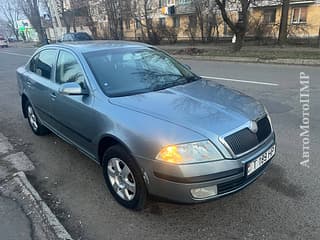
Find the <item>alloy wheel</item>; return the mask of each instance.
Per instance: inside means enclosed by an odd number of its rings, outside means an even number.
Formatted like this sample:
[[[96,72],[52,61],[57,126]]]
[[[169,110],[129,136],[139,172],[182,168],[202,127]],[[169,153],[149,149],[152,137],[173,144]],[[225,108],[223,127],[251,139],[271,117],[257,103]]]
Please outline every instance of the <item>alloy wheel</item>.
[[[130,201],[131,200],[135,197],[136,191],[136,183],[133,174],[130,169],[125,162],[118,158],[113,158],[108,161],[107,173],[111,184],[114,190],[120,198],[121,198],[126,201]]]
[[[27,109],[28,113],[28,117],[32,128],[33,128],[34,131],[37,131],[38,128],[37,119],[32,107],[29,105]]]

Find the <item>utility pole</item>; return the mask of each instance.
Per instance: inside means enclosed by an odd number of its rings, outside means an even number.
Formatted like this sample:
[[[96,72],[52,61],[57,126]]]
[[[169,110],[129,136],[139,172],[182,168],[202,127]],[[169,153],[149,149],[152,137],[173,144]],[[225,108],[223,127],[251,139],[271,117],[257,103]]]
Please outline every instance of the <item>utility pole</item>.
[[[56,0],[48,0],[48,4],[50,11],[52,15],[51,17],[53,25],[55,37],[57,41],[59,39],[62,37],[62,25],[59,12],[58,11],[57,7]]]

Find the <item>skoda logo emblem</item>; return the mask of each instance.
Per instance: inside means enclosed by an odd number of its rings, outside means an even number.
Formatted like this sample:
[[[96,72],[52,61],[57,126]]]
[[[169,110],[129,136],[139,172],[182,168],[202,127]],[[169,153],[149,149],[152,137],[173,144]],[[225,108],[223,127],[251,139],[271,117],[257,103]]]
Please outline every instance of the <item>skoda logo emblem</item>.
[[[256,121],[251,121],[249,127],[249,128],[253,133],[257,133],[258,129],[258,127]]]

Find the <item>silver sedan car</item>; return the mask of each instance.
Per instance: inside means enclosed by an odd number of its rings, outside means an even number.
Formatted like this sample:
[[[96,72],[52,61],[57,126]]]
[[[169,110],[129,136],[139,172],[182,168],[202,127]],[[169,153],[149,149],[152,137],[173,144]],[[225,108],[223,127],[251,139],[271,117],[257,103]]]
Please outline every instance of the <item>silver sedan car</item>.
[[[23,113],[35,134],[42,135],[52,132],[71,144],[102,166],[107,187],[118,202],[127,208],[142,209],[149,194],[176,202],[187,203],[198,203],[236,192],[251,183],[264,172],[275,154],[275,136],[268,113],[263,105],[250,97],[212,81],[204,79],[191,72],[189,67],[179,62],[164,52],[152,46],[138,43],[114,41],[49,45],[38,49],[25,65],[17,69],[17,75]]]

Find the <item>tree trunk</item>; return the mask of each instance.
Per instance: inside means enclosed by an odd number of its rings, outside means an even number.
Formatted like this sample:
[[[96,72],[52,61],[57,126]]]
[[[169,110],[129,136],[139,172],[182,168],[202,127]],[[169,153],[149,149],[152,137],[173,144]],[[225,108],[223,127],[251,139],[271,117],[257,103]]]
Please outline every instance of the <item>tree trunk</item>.
[[[41,25],[40,27],[36,28],[37,34],[38,32],[38,37],[41,45],[43,45],[48,44],[48,40],[45,32],[43,28],[42,27]]]
[[[71,27],[69,23],[64,25],[66,25],[66,33],[70,33],[70,31]]]
[[[202,43],[205,43],[204,28],[204,23],[202,19],[199,24],[200,24],[201,39]]]
[[[320,49],[320,28],[319,26],[318,39],[318,46]]]
[[[39,41],[41,45],[49,44],[48,43],[48,41],[47,36],[43,27],[42,26],[40,15],[41,14],[37,15],[34,19],[35,24],[31,22],[32,25],[35,29],[38,35]]]
[[[74,16],[73,21],[73,32],[77,32],[76,25],[76,20]]]
[[[288,23],[289,5],[289,0],[282,0],[282,8],[280,24],[279,31],[278,44],[281,45],[285,44],[287,41],[287,33]]]
[[[14,35],[15,35],[17,41],[19,41],[19,34],[18,30],[15,29],[14,31]]]
[[[236,42],[234,43],[233,50],[235,52],[240,51],[243,45],[245,36],[245,32],[240,32],[236,33]]]

